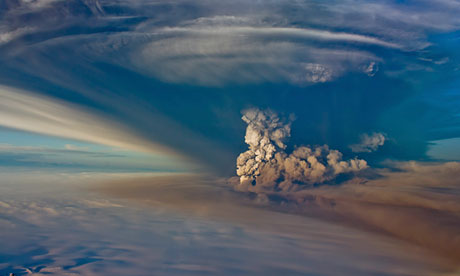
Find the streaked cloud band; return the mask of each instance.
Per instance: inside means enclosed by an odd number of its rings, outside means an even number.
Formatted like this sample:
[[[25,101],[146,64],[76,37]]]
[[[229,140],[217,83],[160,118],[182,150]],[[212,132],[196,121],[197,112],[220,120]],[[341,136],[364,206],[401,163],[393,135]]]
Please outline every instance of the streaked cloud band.
[[[5,86],[0,86],[0,126],[36,133],[105,145],[123,149],[156,154],[178,155],[169,149],[136,135],[133,131],[115,121],[104,118],[74,105],[69,104],[62,101],[42,96],[34,95],[28,92]]]

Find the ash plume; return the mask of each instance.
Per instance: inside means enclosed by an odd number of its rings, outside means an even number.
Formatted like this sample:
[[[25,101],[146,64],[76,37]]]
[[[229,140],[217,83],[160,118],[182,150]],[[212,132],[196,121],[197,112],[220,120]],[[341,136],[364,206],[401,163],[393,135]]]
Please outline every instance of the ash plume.
[[[383,146],[388,139],[386,135],[383,133],[379,133],[375,132],[371,134],[363,133],[360,138],[360,143],[356,144],[350,145],[351,150],[354,152],[371,152],[376,151],[379,147]]]
[[[303,188],[333,180],[340,174],[357,172],[368,167],[367,162],[356,158],[342,161],[342,153],[337,150],[330,149],[327,145],[310,147],[311,146],[298,146],[290,153],[286,152],[286,140],[290,137],[292,117],[285,121],[275,113],[269,110],[250,109],[243,112],[243,119],[248,125],[246,130],[245,141],[249,146],[248,150],[240,154],[237,159],[237,174],[240,179],[235,189],[242,191],[249,191],[258,193],[278,191],[286,192],[299,190]]]

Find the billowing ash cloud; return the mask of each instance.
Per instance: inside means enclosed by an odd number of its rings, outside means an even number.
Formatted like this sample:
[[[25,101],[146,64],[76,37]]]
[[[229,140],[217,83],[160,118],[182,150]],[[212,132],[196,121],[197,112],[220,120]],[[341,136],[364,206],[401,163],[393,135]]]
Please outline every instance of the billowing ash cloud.
[[[306,73],[307,71],[305,78],[306,76],[307,81],[314,83],[322,82],[326,82],[331,80],[333,78],[331,70],[326,67],[319,64],[313,64],[309,63],[305,65]]]
[[[387,138],[385,134],[381,133],[373,132],[375,133],[369,134],[366,133],[361,135],[361,139],[359,144],[355,144],[350,146],[351,150],[354,152],[371,152],[375,151],[379,148],[377,147],[383,146]]]
[[[245,141],[249,146],[249,150],[240,154],[237,160],[237,174],[240,178],[239,184],[235,185],[237,190],[258,192],[271,191],[295,191],[308,186],[333,180],[340,174],[356,172],[368,167],[366,160],[356,159],[342,160],[342,153],[337,150],[329,149],[328,145],[312,147],[302,146],[298,147],[291,153],[287,153],[285,142],[290,136],[292,117],[287,121],[283,120],[275,113],[268,110],[250,109],[245,111],[242,118],[248,125],[246,132]]]

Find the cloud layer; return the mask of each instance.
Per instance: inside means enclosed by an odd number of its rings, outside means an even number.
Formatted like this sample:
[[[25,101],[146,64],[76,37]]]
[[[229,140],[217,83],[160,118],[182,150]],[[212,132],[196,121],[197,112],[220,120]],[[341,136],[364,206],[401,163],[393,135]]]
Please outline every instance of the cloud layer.
[[[344,275],[370,275],[374,274],[391,275],[436,275],[451,271],[452,267],[458,268],[445,262],[437,256],[424,250],[419,251],[422,255],[422,262],[427,268],[421,269],[419,262],[414,263],[406,258],[415,258],[419,255],[408,247],[421,249],[406,242],[401,242],[390,237],[363,230],[370,228],[356,229],[357,224],[349,223],[353,228],[343,227],[344,220],[335,218],[320,211],[316,208],[308,208],[313,211],[308,213],[308,217],[300,216],[298,211],[302,209],[285,202],[281,205],[272,202],[263,204],[253,201],[248,197],[244,197],[239,193],[232,192],[222,179],[204,178],[200,176],[176,175],[154,177],[135,177],[131,179],[113,180],[96,187],[96,189],[110,195],[122,198],[127,198],[135,202],[144,202],[157,208],[163,205],[188,215],[197,215],[204,218],[243,226],[244,229],[254,229],[256,241],[268,233],[279,235],[295,248],[299,245],[300,240],[307,242],[309,246],[301,246],[300,255],[292,254],[285,252],[278,255],[273,265],[266,264],[271,268],[271,272],[252,270],[255,275],[278,274],[283,270],[278,270],[277,266],[280,260],[286,263],[285,258],[299,261],[295,272],[288,268],[290,274],[309,275],[337,275],[336,267],[343,267],[340,271]],[[382,260],[382,256],[386,256],[385,250],[392,250],[394,245],[409,246],[401,251],[391,252],[380,265],[373,262],[373,250],[366,252],[367,256],[365,261],[358,262],[349,260],[343,262],[342,257],[353,256],[355,249],[359,251],[370,245],[379,252],[377,259]],[[360,242],[347,244],[350,238],[367,239],[364,243]],[[338,253],[341,257],[337,258],[326,257],[329,250]],[[401,267],[394,260],[402,256],[406,259]],[[317,229],[318,223],[327,219],[327,224]],[[259,267],[259,262],[252,262],[251,267]],[[345,253],[340,247],[336,247],[336,243],[344,245]],[[346,229],[358,231],[356,236]],[[411,270],[412,263],[420,269]],[[279,244],[272,244],[279,249],[284,247]],[[381,242],[386,245],[385,249],[380,247]],[[265,248],[258,253],[265,255]],[[435,263],[435,270],[428,267]],[[354,266],[350,272],[348,265]],[[304,269],[304,265],[309,268]],[[328,241],[323,243],[324,239]]]
[[[0,233],[2,240],[0,251],[0,274],[35,275],[152,275],[247,275],[336,275],[338,270],[344,275],[361,276],[375,274],[386,276],[429,275],[442,272],[445,268],[434,260],[424,260],[425,252],[416,247],[354,229],[257,207],[222,186],[218,186],[216,179],[185,175],[61,174],[0,172],[2,183],[0,187]]]
[[[396,237],[425,247],[457,264],[460,259],[459,225],[460,211],[460,188],[457,180],[460,175],[460,163],[456,162],[427,164],[414,162],[400,162],[386,165],[392,166],[393,170],[383,169],[378,171],[381,177],[365,178],[356,178],[336,187],[321,187],[283,195],[290,202],[301,207],[306,213],[314,213],[321,209],[317,215],[334,219],[341,218],[357,226],[374,227]]]

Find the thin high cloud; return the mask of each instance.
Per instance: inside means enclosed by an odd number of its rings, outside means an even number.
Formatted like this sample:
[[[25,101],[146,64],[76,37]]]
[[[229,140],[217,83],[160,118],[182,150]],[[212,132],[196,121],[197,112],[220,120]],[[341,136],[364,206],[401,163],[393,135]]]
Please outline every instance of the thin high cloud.
[[[429,33],[452,31],[460,27],[460,23],[455,15],[459,12],[458,3],[447,1],[423,2],[416,7],[403,3],[358,1],[318,3],[301,3],[297,1],[266,1],[262,3],[249,3],[245,1],[232,3],[208,1],[176,1],[172,3],[165,1],[119,1],[112,3],[101,1],[87,1],[81,2],[74,0],[66,6],[60,1],[31,1],[6,10],[6,20],[0,23],[4,30],[4,45],[21,39],[23,35],[34,33],[21,31],[33,27],[39,32],[46,33],[45,39],[67,38],[62,36],[52,19],[43,15],[56,13],[68,24],[61,28],[68,28],[73,24],[86,26],[93,36],[75,44],[85,44],[87,48],[97,52],[99,59],[126,67],[167,82],[197,84],[207,86],[220,86],[231,83],[287,82],[298,85],[332,81],[349,72],[366,74],[371,77],[375,74],[375,68],[382,64],[394,63],[409,70],[428,70],[440,60],[435,59],[432,64],[419,64],[420,60],[407,58],[406,52],[413,52],[424,60],[430,60],[429,51],[425,59],[421,51],[433,43],[426,39]],[[120,28],[100,33],[98,29],[105,29],[110,21]],[[385,52],[400,55],[399,59],[388,60]],[[28,14],[33,14],[30,20],[18,20]],[[187,8],[187,16],[181,17],[174,13],[183,14]],[[136,17],[144,19],[131,21],[127,19]],[[111,14],[110,10],[118,10],[117,14]],[[154,12],[160,10],[161,14]]]
[[[400,45],[384,41],[374,37],[367,36],[350,33],[338,32],[334,32],[323,30],[305,28],[285,27],[276,27],[241,25],[231,26],[234,24],[229,24],[226,26],[218,23],[224,22],[228,23],[229,21],[225,15],[222,19],[218,17],[208,18],[201,18],[196,20],[197,25],[193,22],[190,23],[191,27],[169,27],[158,30],[163,33],[175,33],[191,35],[208,35],[214,33],[220,33],[224,35],[229,35],[277,37],[295,39],[315,39],[329,41],[334,41],[351,42],[374,45],[392,48],[401,48]],[[231,21],[244,22],[249,22],[248,18],[232,18]]]
[[[16,89],[4,86],[0,86],[0,125],[5,127],[47,135],[66,138],[93,143],[110,146],[118,148],[161,155],[169,155],[174,156],[175,153],[164,147],[135,135],[130,129],[115,122],[90,113],[76,106],[57,100],[46,97],[36,95]]]
[[[24,27],[22,28],[18,28],[14,30],[10,31],[4,31],[2,33],[0,28],[0,46],[14,40],[19,37],[28,33],[29,33],[33,32],[34,28],[28,27]]]
[[[460,22],[453,18],[443,25],[435,22],[446,21],[442,15],[459,9],[443,1],[435,4],[425,3],[418,8],[387,3],[371,3],[354,1],[345,6],[339,3],[315,3],[303,4],[296,1],[287,1],[280,3],[269,1],[261,8],[257,4],[239,3],[243,7],[247,7],[248,11],[240,10],[230,5],[203,2],[211,5],[217,15],[212,12],[192,20],[174,22],[165,27],[157,25],[157,20],[147,21],[137,27],[135,33],[153,36],[135,48],[131,56],[136,70],[168,82],[197,84],[208,86],[219,86],[230,83],[288,82],[297,85],[332,81],[349,72],[366,74],[371,77],[375,74],[381,64],[391,62],[383,57],[382,53],[386,51],[402,57],[398,60],[408,69],[430,70],[424,65],[416,65],[417,61],[407,59],[403,54],[407,52],[419,52],[432,44],[426,40],[427,33],[449,31],[460,27]],[[219,14],[224,7],[234,12],[227,15]],[[332,42],[340,42],[346,45],[338,46]]]
[[[365,73],[365,68],[380,61],[378,57],[369,52],[352,47],[351,45],[372,45],[387,48],[400,48],[399,45],[373,37],[355,34],[307,28],[289,27],[277,27],[257,21],[252,18],[243,18],[227,16],[218,16],[209,18],[201,18],[184,23],[177,27],[155,28],[151,29],[152,41],[141,47],[140,55],[136,54],[132,55],[135,66],[139,71],[148,72],[161,79],[170,82],[184,82],[205,85],[221,85],[232,82],[249,83],[272,82],[281,81],[302,85],[310,83],[331,81],[348,71],[352,71]],[[347,49],[338,49],[314,46],[315,43],[333,43],[340,42],[350,45]],[[140,31],[150,32],[144,28]]]

